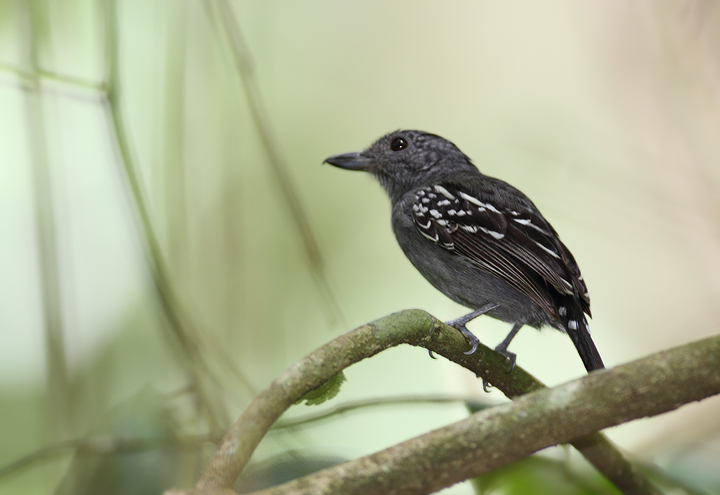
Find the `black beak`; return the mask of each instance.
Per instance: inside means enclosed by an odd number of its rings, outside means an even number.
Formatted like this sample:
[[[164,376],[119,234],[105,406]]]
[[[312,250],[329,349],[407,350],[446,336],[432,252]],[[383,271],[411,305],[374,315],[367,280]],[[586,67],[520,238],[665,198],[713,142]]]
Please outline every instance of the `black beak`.
[[[351,152],[332,156],[326,159],[325,162],[343,169],[354,170],[366,170],[373,164],[372,160],[362,154],[362,152]]]

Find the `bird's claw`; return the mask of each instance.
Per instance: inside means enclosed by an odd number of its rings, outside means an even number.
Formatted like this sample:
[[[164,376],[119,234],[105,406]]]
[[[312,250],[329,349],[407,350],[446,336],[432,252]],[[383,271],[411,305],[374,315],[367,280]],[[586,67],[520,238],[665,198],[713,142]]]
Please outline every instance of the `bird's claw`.
[[[479,346],[479,339],[466,328],[466,324],[477,317],[490,311],[498,307],[500,305],[496,303],[490,303],[468,314],[454,320],[445,323],[459,330],[468,340],[471,346],[470,350],[463,353],[466,355],[473,355]]]
[[[507,371],[507,373],[511,373],[514,369],[516,365],[516,354],[508,352],[509,353],[505,355],[510,361],[510,367]]]
[[[510,366],[506,373],[511,373],[514,369],[516,365],[516,354],[509,351],[501,345],[497,347],[496,346],[495,351],[502,355],[510,362]]]
[[[510,361],[510,366],[506,373],[511,373],[514,369],[516,365],[516,354],[508,351],[506,347],[501,344],[496,347],[495,351],[504,356],[508,360]],[[491,388],[494,387],[485,379],[483,379],[483,392],[489,393]]]
[[[479,345],[479,339],[463,325],[462,328],[459,329],[468,340],[471,346],[470,350],[463,353],[466,355],[472,355],[477,349]]]
[[[434,334],[435,328],[435,324],[433,324],[433,325],[429,331],[428,334],[427,338],[430,339]],[[428,351],[430,358],[435,359],[437,358],[433,355],[433,351],[429,349],[428,350]]]

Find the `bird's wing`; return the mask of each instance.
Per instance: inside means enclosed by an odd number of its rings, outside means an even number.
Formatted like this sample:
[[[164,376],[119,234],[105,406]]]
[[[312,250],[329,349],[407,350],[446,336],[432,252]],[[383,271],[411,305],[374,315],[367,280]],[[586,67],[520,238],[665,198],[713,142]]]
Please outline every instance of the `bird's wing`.
[[[574,259],[559,239],[555,231],[531,204],[516,203],[511,205],[503,204],[501,197],[489,191],[472,190],[455,184],[435,184],[418,190],[412,209],[414,222],[420,233],[443,248],[465,257],[480,267],[495,275],[529,297],[540,306],[551,316],[558,318],[557,310],[548,286],[553,287],[558,293],[578,297],[584,310],[589,314],[589,300],[584,282]]]

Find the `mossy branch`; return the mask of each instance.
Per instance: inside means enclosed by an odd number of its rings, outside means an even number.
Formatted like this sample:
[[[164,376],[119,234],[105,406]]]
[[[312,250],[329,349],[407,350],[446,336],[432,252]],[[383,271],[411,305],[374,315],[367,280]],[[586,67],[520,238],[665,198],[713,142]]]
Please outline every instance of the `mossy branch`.
[[[604,370],[551,389],[544,389],[541,383],[518,366],[508,374],[506,358],[481,345],[471,357],[462,354],[469,346],[461,334],[423,311],[409,310],[390,315],[346,333],[310,354],[291,367],[255,398],[228,432],[194,490],[168,493],[204,494],[233,493],[230,489],[264,435],[285,410],[306,393],[317,388],[333,376],[354,363],[402,343],[423,347],[447,358],[483,377],[511,398],[526,394],[513,402],[476,413],[464,420],[376,453],[261,492],[265,495],[297,493],[392,493],[415,494],[428,493],[508,464],[548,446],[570,442],[624,493],[650,494],[657,492],[646,479],[599,430],[646,416],[656,415],[720,392],[720,336],[689,344],[609,370]]]

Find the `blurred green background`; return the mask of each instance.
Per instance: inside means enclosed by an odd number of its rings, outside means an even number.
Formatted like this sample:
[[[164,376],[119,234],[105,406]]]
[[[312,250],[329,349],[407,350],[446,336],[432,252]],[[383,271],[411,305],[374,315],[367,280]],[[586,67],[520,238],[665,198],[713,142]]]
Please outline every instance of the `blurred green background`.
[[[450,138],[487,174],[505,179],[529,195],[561,234],[581,265],[593,302],[592,334],[608,367],[718,332],[720,309],[720,4],[712,1],[656,2],[329,1],[119,0],[0,0],[0,494],[157,493],[171,486],[189,486],[212,450],[211,436],[234,420],[254,395],[299,358],[343,332],[396,310],[418,307],[446,320],[465,312],[426,283],[398,249],[389,226],[389,201],[370,177],[320,165],[328,155],[362,149],[384,133],[400,128],[418,128]],[[321,465],[364,455],[467,416],[462,401],[367,408],[310,426],[270,433],[254,457],[258,466]],[[720,400],[713,398],[669,414],[611,429],[609,436],[639,459],[662,467],[669,476],[701,493],[720,492]],[[293,407],[288,418],[350,402],[381,398],[454,396],[501,402],[498,391],[486,395],[474,375],[416,348],[397,348],[350,368],[340,396],[320,408]],[[486,493],[613,493],[574,452],[558,447],[476,483]],[[585,371],[569,339],[557,331],[525,329],[511,345],[520,365],[551,386],[582,376]],[[510,328],[505,324],[481,318],[470,326],[485,344],[496,346]],[[475,493],[468,482],[442,492],[452,494]]]

